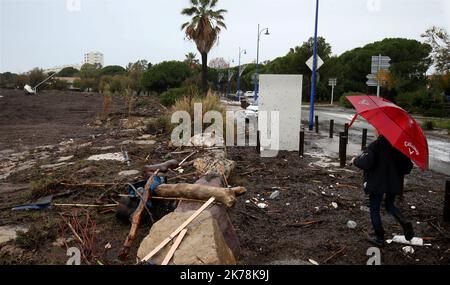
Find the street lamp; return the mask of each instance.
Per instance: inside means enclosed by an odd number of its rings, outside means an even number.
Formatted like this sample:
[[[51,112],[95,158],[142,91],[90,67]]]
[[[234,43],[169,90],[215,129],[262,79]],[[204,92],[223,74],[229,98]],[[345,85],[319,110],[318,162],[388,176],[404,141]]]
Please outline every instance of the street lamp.
[[[260,30],[260,26],[258,23],[258,28],[257,47],[257,59],[256,66],[255,81],[254,85],[256,86],[254,87],[255,97],[254,96],[255,102],[257,101],[259,90],[259,82],[258,78],[259,72],[259,50],[260,38],[263,32],[265,32],[264,36],[265,35],[270,35],[269,30],[268,28],[263,28],[265,29]]]
[[[241,95],[240,87],[241,69],[241,55],[247,53],[245,49],[243,51],[239,46],[239,54],[238,71],[237,89],[238,95],[238,99],[240,103]]]

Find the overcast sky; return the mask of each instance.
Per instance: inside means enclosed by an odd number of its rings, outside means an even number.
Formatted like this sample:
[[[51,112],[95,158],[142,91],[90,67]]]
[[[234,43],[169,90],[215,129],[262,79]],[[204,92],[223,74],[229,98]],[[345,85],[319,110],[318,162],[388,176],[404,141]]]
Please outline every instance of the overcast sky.
[[[0,71],[26,72],[34,67],[48,68],[60,65],[81,63],[85,52],[99,51],[105,54],[105,65],[117,64],[124,66],[129,62],[147,58],[152,64],[165,60],[182,60],[187,52],[196,52],[195,45],[184,39],[184,35],[180,28],[181,24],[188,19],[180,14],[181,9],[190,5],[188,0],[0,0]],[[320,0],[319,35],[324,37],[332,44],[334,54],[341,54],[347,50],[389,37],[403,37],[421,40],[419,35],[432,25],[444,27],[450,32],[450,0]],[[260,49],[262,61],[285,55],[291,47],[299,45],[313,35],[315,4],[315,0],[219,0],[219,8],[227,9],[226,22],[229,28],[221,34],[219,44],[210,52],[210,58],[221,57],[237,61],[239,45],[247,50],[242,62],[253,62],[256,57],[256,36],[258,23],[270,29],[271,36],[263,36]]]

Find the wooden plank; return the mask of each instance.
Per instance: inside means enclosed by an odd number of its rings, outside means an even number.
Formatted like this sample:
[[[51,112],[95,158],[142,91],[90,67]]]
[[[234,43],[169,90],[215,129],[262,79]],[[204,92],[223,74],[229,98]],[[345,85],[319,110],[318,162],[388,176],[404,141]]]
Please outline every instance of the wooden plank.
[[[169,237],[162,241],[157,247],[141,260],[141,261],[146,262],[149,260],[157,253],[163,248],[176,236],[187,226],[198,216],[210,205],[214,202],[215,198],[211,198],[205,203],[193,214],[179,227],[173,232],[169,235]]]
[[[168,265],[168,264],[172,258],[175,252],[178,248],[182,241],[184,237],[187,232],[187,229],[183,229],[180,233],[175,241],[175,242],[164,259],[161,265]]]

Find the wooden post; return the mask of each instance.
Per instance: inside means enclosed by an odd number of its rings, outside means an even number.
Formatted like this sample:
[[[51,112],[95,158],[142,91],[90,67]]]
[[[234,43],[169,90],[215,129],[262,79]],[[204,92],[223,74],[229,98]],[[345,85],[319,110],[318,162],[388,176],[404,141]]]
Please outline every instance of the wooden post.
[[[346,166],[346,157],[348,138],[345,132],[341,132],[340,134],[339,147],[339,153],[340,163],[340,167],[343,168]]]
[[[361,150],[365,151],[364,150],[366,149],[367,139],[367,135],[368,131],[367,129],[363,129],[362,140],[362,145]]]
[[[443,218],[445,222],[450,222],[450,180],[447,180],[446,183],[445,195],[444,206],[444,213]]]
[[[330,120],[330,128],[329,132],[330,130],[329,138],[333,138],[334,128],[334,120]]]
[[[304,156],[304,146],[305,132],[303,131],[301,131],[300,134],[299,151],[299,156],[302,157]]]
[[[257,131],[257,140],[256,151],[259,155],[261,151],[260,138],[260,131]]]
[[[315,129],[316,133],[319,133],[319,116],[316,115],[315,118]]]
[[[344,126],[344,130],[346,138],[346,144],[348,144],[349,130],[349,125],[347,122]]]

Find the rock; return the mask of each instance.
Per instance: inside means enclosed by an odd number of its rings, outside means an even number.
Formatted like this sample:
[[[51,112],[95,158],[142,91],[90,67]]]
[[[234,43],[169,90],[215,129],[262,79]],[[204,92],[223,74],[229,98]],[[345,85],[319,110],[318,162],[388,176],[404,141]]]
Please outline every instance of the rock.
[[[414,254],[414,252],[415,252],[413,247],[409,246],[406,246],[402,248],[403,252],[407,254]]]
[[[204,211],[187,227],[188,231],[177,250],[175,252],[170,264],[175,265],[236,265],[236,261],[230,249],[227,245],[216,221],[209,212]],[[155,248],[196,211],[181,212],[174,212],[167,215],[153,225],[148,236],[144,238],[138,250],[137,255],[139,259],[143,258]],[[169,243],[159,252],[152,258],[152,262],[160,265],[173,243]]]
[[[119,176],[123,176],[126,177],[131,176],[135,176],[140,174],[140,171],[136,170],[129,170],[127,171],[123,171],[118,173]]]
[[[354,221],[348,221],[347,223],[347,227],[350,229],[355,229],[357,227],[357,223]]]
[[[27,228],[20,226],[1,226],[0,229],[0,245],[9,241],[12,240],[16,239],[17,235],[17,232],[20,231],[27,232],[28,230]]]
[[[332,202],[331,204],[334,209],[337,209],[338,208],[338,204],[336,202]]]
[[[264,209],[268,207],[268,205],[264,203],[260,203],[256,205],[261,209]]]
[[[231,250],[235,258],[238,258],[240,255],[240,245],[238,237],[235,229],[228,214],[227,210],[224,206],[217,204],[211,204],[205,211],[210,213],[217,222],[227,245]],[[182,212],[194,211],[200,208],[204,203],[195,201],[183,201],[183,203],[180,203],[174,212]]]
[[[278,191],[274,191],[270,196],[269,198],[272,200],[276,199],[277,198],[280,196],[280,192]]]
[[[73,159],[74,156],[72,154],[71,156],[61,157],[56,161],[59,162],[65,162],[70,160]]]
[[[370,208],[366,206],[362,206],[361,205],[360,210],[365,212],[370,213]]]
[[[125,159],[122,153],[120,152],[116,152],[118,153],[109,153],[97,155],[90,156],[87,160],[90,161],[94,161],[109,160],[116,161],[125,162]]]

